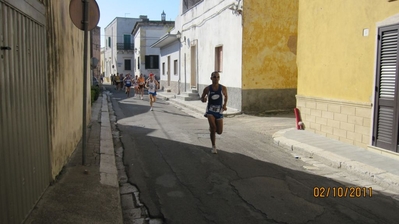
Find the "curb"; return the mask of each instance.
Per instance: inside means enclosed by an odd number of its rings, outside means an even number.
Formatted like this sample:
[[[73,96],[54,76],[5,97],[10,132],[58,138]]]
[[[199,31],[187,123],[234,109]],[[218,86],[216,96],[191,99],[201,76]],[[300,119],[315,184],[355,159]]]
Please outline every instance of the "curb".
[[[158,98],[162,99],[163,100],[168,101],[168,100],[176,98],[176,95],[172,94],[163,94],[163,92],[158,92],[157,90],[157,94]]]
[[[108,95],[104,93],[102,98],[101,115],[101,120],[100,143],[100,182],[101,184],[114,187],[117,192],[117,195],[120,195],[120,191],[118,181],[118,172],[116,167],[114,146],[112,137],[111,126],[109,115],[108,104]],[[122,221],[123,219],[122,208],[121,203],[121,199],[122,198],[118,197],[118,208],[120,215]]]
[[[200,110],[198,107],[192,106],[179,101],[175,99],[171,99],[170,101],[169,99],[169,102],[175,105],[179,105],[177,106],[188,108],[195,111],[196,112],[203,114],[205,111],[205,105],[204,108]]]
[[[171,99],[167,98],[167,99],[169,103],[179,107],[184,107],[192,110],[201,114],[202,116],[205,112],[205,109],[206,105],[204,102],[204,106],[200,108],[195,106],[191,106],[190,104],[187,104],[179,100],[175,99]],[[224,112],[224,117],[234,116],[236,115],[240,115],[243,113],[240,111],[236,111],[238,112]],[[232,110],[234,109],[229,109]]]
[[[284,137],[284,133],[295,128],[291,128],[275,132],[272,137],[274,144],[278,145],[286,150],[299,154],[305,157],[312,158],[325,164],[326,165],[336,168],[344,169],[348,171],[353,174],[358,175],[371,181],[376,184],[381,186],[392,192],[399,193],[399,176],[390,173],[386,171],[369,165],[364,163],[349,159],[323,149],[316,147],[290,139]]]
[[[118,183],[117,172],[115,161],[115,155],[111,131],[111,126],[109,116],[107,95],[103,95],[101,111],[101,124],[100,147],[100,180],[101,184],[102,184],[114,187],[119,187]]]

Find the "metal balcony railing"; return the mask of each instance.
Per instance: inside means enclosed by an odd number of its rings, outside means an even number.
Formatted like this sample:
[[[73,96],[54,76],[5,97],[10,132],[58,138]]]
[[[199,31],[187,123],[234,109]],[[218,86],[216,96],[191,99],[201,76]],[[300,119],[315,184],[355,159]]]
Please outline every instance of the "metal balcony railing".
[[[130,43],[117,43],[117,50],[134,50],[134,44]]]

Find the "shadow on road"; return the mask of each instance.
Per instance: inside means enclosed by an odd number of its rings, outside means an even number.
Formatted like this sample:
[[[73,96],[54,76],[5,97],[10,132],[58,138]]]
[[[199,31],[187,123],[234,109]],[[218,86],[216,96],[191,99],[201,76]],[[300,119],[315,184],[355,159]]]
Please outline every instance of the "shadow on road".
[[[173,135],[166,126],[165,122],[184,127],[188,123],[194,123],[199,121],[185,114],[160,108],[156,115],[149,113],[149,106],[138,104],[126,104],[116,98],[113,103],[118,122],[117,126],[122,135],[121,140],[124,146],[124,161],[130,182],[139,188],[141,201],[146,205],[152,217],[163,218],[168,223],[306,223],[396,223],[399,218],[399,202],[388,195],[372,190],[366,186],[354,186],[349,183],[341,183],[334,180],[295,169],[291,169],[274,163],[273,158],[260,159],[250,154],[235,153],[237,148],[245,148],[245,139],[235,139],[227,140],[224,150],[219,150],[218,154],[210,154],[210,147],[204,147],[199,138],[207,135],[206,128],[189,133],[182,128],[180,133],[175,133],[180,129],[174,130]]]

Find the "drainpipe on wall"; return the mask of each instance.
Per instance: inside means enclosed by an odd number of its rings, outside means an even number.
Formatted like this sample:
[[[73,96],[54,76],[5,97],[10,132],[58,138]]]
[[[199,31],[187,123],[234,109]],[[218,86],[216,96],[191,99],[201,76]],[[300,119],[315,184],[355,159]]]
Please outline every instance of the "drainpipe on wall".
[[[181,80],[181,47],[182,45],[179,38],[179,72],[178,87],[178,95],[180,95],[180,91],[181,87],[180,88]]]
[[[185,75],[184,73],[185,77],[185,84],[184,88],[185,92],[187,92],[186,87],[187,86],[186,77],[187,73],[186,75],[186,54],[185,52],[184,59],[184,71]]]

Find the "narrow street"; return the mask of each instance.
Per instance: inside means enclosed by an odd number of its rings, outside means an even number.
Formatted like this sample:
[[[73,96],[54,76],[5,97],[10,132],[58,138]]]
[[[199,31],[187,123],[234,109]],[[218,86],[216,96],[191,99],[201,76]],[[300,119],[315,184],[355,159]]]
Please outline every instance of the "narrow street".
[[[124,92],[115,90],[107,85],[107,90],[111,92],[112,105],[117,117],[117,128],[119,129],[124,150],[124,162],[128,172],[129,182],[139,188],[141,201],[148,209],[150,216],[164,219],[166,223],[381,223],[396,223],[399,218],[399,201],[377,191],[366,191],[355,197],[345,197],[337,193],[338,187],[368,187],[372,184],[333,168],[318,164],[317,169],[310,169],[317,161],[302,160],[273,144],[271,135],[278,130],[292,127],[294,120],[293,115],[284,115],[273,117],[254,117],[242,115],[224,119],[224,133],[215,140],[219,150],[217,155],[210,153],[210,142],[207,120],[198,113],[187,113],[171,105],[167,101],[159,100],[154,104],[154,111],[150,111],[148,96],[141,100],[137,97],[126,98]],[[322,187],[330,189],[332,193],[326,198],[315,197],[315,187]]]

